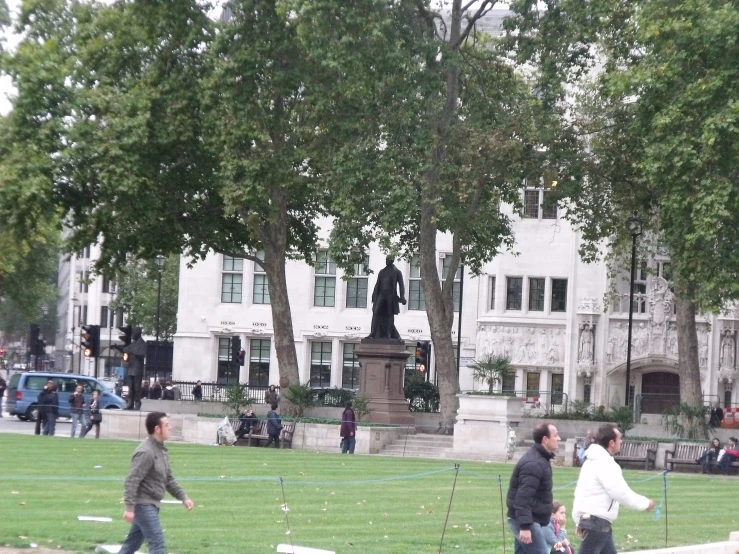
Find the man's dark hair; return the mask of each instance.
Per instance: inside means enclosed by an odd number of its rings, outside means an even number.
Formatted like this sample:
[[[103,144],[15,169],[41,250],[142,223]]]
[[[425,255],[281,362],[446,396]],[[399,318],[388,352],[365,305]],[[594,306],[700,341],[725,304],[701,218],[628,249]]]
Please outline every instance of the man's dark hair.
[[[352,408],[352,404],[353,405],[351,401],[347,401],[345,407],[345,408],[349,409],[347,408]]]
[[[617,427],[612,424],[606,424],[599,427],[598,431],[596,435],[596,443],[605,449],[607,449],[610,441],[615,441],[617,438]]]
[[[273,410],[273,411],[277,410],[278,406],[278,405],[274,403],[272,404],[271,405],[271,410]]]
[[[541,444],[544,437],[550,437],[550,428],[549,428],[551,424],[547,423],[542,423],[535,428],[533,432],[533,439],[536,444]]]
[[[153,434],[157,426],[161,426],[161,422],[162,418],[167,417],[167,414],[163,412],[151,412],[146,416],[145,424],[148,434],[151,435]]]

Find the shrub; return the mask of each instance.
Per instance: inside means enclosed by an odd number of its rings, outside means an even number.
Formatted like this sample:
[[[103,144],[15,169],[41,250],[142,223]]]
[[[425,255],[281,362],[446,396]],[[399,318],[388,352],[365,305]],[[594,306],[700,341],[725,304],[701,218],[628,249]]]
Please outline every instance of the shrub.
[[[410,411],[425,412],[435,412],[439,411],[440,397],[439,390],[437,386],[429,382],[423,381],[411,380],[404,388],[404,393],[405,397],[409,402],[409,407]]]
[[[489,389],[489,394],[493,394],[494,385],[498,383],[502,383],[503,379],[512,371],[510,357],[492,354],[486,354],[480,360],[476,360],[469,366],[473,371],[473,378],[474,382],[482,382],[487,384]]]
[[[221,403],[230,410],[234,410],[237,416],[240,414],[242,407],[247,407],[254,403],[254,399],[249,397],[245,386],[236,384],[230,385],[225,388],[225,398]]]
[[[354,411],[358,421],[361,421],[363,417],[368,416],[371,412],[368,406],[371,399],[370,395],[365,394],[355,396],[353,401],[353,405]]]
[[[710,407],[706,405],[700,406],[692,406],[686,403],[682,403],[678,405],[674,405],[665,410],[662,417],[664,428],[673,434],[682,438],[695,439],[708,439],[713,428],[709,423]]]
[[[352,390],[335,387],[334,388],[312,389],[314,397],[313,398],[315,406],[338,407],[345,407],[347,402],[354,400],[355,394]]]
[[[314,405],[314,390],[308,384],[292,383],[283,391],[283,397],[289,404],[286,411],[298,418],[302,417],[306,409]]]

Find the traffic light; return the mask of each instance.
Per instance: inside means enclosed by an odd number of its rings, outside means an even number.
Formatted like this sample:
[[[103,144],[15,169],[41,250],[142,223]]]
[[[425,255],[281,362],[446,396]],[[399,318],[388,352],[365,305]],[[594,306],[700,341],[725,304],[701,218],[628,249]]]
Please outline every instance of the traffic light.
[[[81,344],[85,357],[97,358],[100,353],[100,325],[81,325]]]
[[[38,357],[38,356],[42,356],[45,354],[46,342],[42,339],[39,338],[35,344],[35,350],[34,354]]]
[[[240,359],[241,351],[241,341],[239,336],[233,336],[231,343],[231,360],[234,362],[239,362],[239,365],[243,365]]]
[[[417,343],[416,347],[415,360],[417,365],[420,372],[423,373],[429,369],[431,356],[431,341],[422,341]]]
[[[40,327],[36,324],[30,324],[30,333],[28,345],[29,350],[31,355],[36,355],[36,346],[40,337]]]
[[[6,354],[6,350],[4,349],[0,349],[0,357],[5,357]]]

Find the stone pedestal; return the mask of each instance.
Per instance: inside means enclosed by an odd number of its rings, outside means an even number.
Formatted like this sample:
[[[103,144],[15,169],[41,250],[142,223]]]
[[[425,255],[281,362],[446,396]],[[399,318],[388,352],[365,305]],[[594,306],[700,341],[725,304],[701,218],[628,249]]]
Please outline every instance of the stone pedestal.
[[[459,406],[456,423],[454,427],[454,437],[453,452],[470,457],[505,461],[507,456],[507,445],[510,429],[516,430],[522,417],[521,398],[516,397],[458,394]]]
[[[371,412],[367,418],[370,422],[414,425],[414,419],[411,413],[403,391],[405,367],[406,361],[410,354],[406,349],[404,342],[394,339],[379,339],[365,338],[355,350],[360,366],[360,394],[365,394],[371,397],[369,405]]]

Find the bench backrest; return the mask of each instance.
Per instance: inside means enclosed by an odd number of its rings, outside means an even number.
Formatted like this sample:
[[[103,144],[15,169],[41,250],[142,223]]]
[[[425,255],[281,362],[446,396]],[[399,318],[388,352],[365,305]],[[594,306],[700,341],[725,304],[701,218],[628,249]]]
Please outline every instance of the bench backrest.
[[[707,447],[702,445],[688,444],[677,444],[674,451],[673,458],[677,459],[694,460],[700,456],[706,449]]]
[[[648,452],[657,452],[657,442],[626,441],[622,443],[621,449],[618,456],[627,457],[646,457]]]

